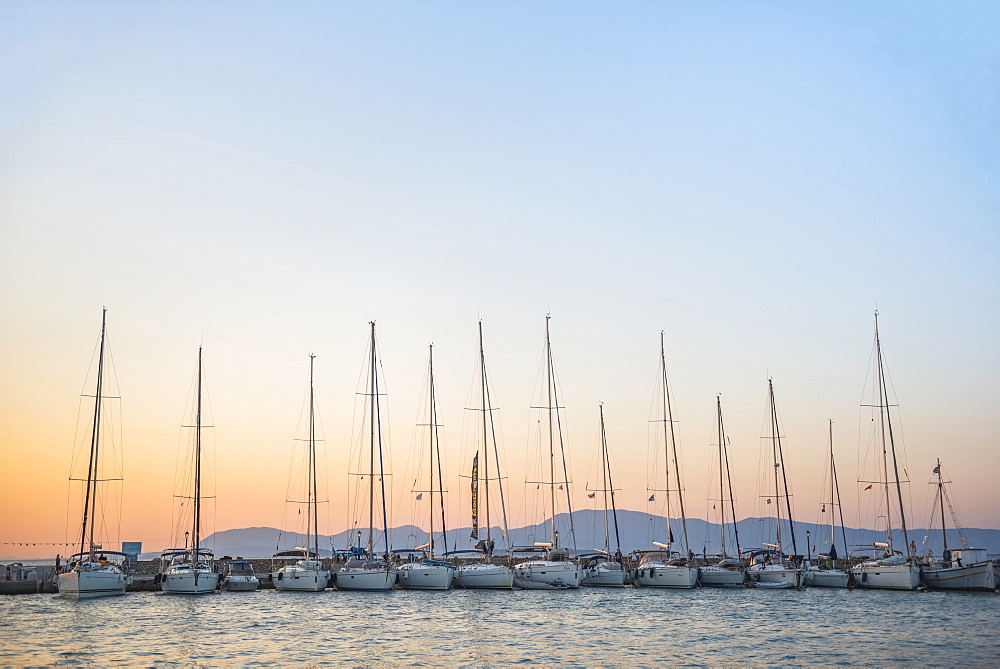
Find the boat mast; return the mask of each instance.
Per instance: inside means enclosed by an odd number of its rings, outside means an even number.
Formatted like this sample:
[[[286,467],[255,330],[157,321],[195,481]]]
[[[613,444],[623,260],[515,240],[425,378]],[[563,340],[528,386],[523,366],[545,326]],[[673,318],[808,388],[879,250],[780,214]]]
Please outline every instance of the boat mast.
[[[793,548],[793,554],[798,554],[794,529],[794,524],[787,482],[786,468],[783,459],[783,451],[781,445],[781,437],[779,432],[778,421],[773,389],[773,381],[769,378],[769,399],[771,414],[772,437],[773,451],[775,458],[775,493],[777,498],[779,489],[783,491],[786,502],[787,515]],[[778,507],[778,544],[782,545],[780,538],[780,500],[776,499]],[[781,479],[782,487],[779,488],[778,477],[778,469],[781,469]]]
[[[102,308],[102,321],[99,360],[96,388],[94,417],[87,476],[81,536],[81,544],[80,553],[84,552],[87,541],[89,525],[89,561],[94,562],[94,527],[96,523],[89,518],[92,511],[96,516],[99,442],[103,377],[106,318],[106,308]]]
[[[378,387],[376,359],[375,324],[373,320],[372,324],[372,341],[373,385],[375,406],[377,417],[377,425],[380,481],[383,524],[383,534],[385,549],[386,569],[389,568],[388,558],[389,552],[387,510],[386,503],[385,484],[384,450],[383,445]]]
[[[679,466],[677,455],[676,438],[671,403],[669,397],[669,387],[665,361],[664,332],[660,331],[661,367],[663,386],[664,436],[667,478],[666,493],[667,498],[666,502],[668,533],[668,540],[672,535],[670,528],[670,490],[669,486],[670,474],[670,453],[668,448],[672,448],[675,477],[677,481],[677,488],[682,526],[682,533],[687,556],[691,557],[691,551],[688,539],[682,489]],[[669,426],[669,441],[668,438],[668,424]],[[673,543],[671,539],[669,543]]]
[[[723,442],[724,438],[721,407],[721,397],[717,393],[717,428],[718,438],[719,478],[720,486],[719,503],[721,507],[720,524],[720,533],[722,557],[726,557],[725,513],[724,477],[723,470]]]
[[[604,507],[605,533],[605,551],[609,553],[610,545],[610,526],[608,498],[608,479],[609,469],[606,434],[603,410],[603,403],[599,404],[600,416],[600,421],[602,448],[602,479],[603,483],[602,488]]]
[[[890,557],[892,553],[891,520],[887,454],[885,446],[887,433],[893,464],[894,479],[899,507],[900,519],[907,556],[911,555],[900,480],[891,422],[891,417],[888,410],[888,392],[884,372],[878,329],[878,312],[875,311],[875,338],[877,362],[877,374],[880,414],[880,426],[882,438],[884,470],[886,475],[885,489],[886,493],[886,503],[887,529]]]
[[[553,548],[556,548],[555,509],[555,498],[556,484],[554,476],[554,428],[558,429],[559,442],[567,504],[571,537],[575,551],[577,547],[573,511],[565,449],[562,432],[559,401],[554,379],[554,365],[551,350],[549,323],[551,316],[546,314],[546,353],[547,361],[549,432],[550,454],[550,465],[552,509],[552,538]],[[555,414],[555,427],[552,420],[553,410]]]
[[[620,551],[621,546],[619,528],[617,520],[617,511],[615,499],[615,492],[609,454],[606,455],[607,465],[607,486],[610,497],[615,531],[616,543],[616,549]],[[605,445],[605,451],[607,454],[606,439],[604,432],[603,415],[603,404],[602,407],[602,440]]]
[[[436,402],[433,368],[433,342],[429,346],[429,387],[430,401],[429,405],[430,453],[430,507],[430,557],[434,559],[434,472],[435,454],[437,464],[442,533],[446,551],[447,549],[447,533],[445,521],[443,490],[443,480],[441,468],[440,443],[438,430]]]
[[[486,431],[486,412],[489,411],[489,419],[490,435],[492,439],[495,462],[496,477],[503,522],[503,535],[505,539],[509,536],[509,532],[501,472],[495,422],[492,413],[494,411],[488,385],[483,342],[482,321],[479,320],[479,336],[481,371],[482,386],[483,428],[483,452],[488,464],[489,452]],[[489,517],[489,503],[486,507],[487,517],[487,539],[492,547]],[[486,482],[486,499],[488,500],[489,491],[488,476]]]
[[[830,456],[831,470],[831,506],[836,505],[837,511],[837,515],[839,516],[844,550],[847,550],[846,532],[843,517],[843,512],[839,490],[839,483],[837,475],[833,450],[832,425],[832,419],[828,419],[829,423]],[[836,516],[834,516],[831,508],[831,546],[835,547],[835,528]]]
[[[308,498],[307,510],[306,559],[310,559],[309,551],[310,545],[310,532],[311,530],[316,555],[319,559],[318,546],[318,502],[316,468],[315,412],[314,407],[314,354],[310,354],[309,411],[310,430],[309,435],[309,451]]]
[[[199,345],[198,364],[197,404],[195,428],[195,465],[193,529],[192,536],[193,542],[191,558],[192,562],[192,567],[197,563],[200,552],[200,525],[201,503],[201,425],[202,403],[202,347]]]
[[[371,364],[369,385],[370,441],[370,469],[369,476],[370,480],[369,501],[369,527],[367,549],[369,559],[374,559],[373,546],[374,520],[374,494],[375,490],[374,471],[376,416],[376,389],[375,378],[376,372],[375,349],[375,321],[370,322],[371,327],[370,344],[370,360]]]
[[[550,343],[549,326],[550,315],[546,314],[546,354],[547,388],[548,400],[547,404],[550,459],[550,486],[551,522],[550,541],[553,549],[557,548],[556,539],[557,535],[556,528],[555,476],[554,443],[554,427],[552,417],[553,408],[552,399],[552,363]]]
[[[479,335],[481,386],[482,416],[484,467],[484,496],[486,527],[486,544],[487,548],[492,544],[489,493],[489,452],[487,442],[487,402],[486,404],[487,387],[484,354],[483,349],[482,320],[478,323]],[[488,548],[484,555],[492,551]]]
[[[721,414],[721,403],[719,400],[718,404],[720,431],[720,440],[722,443],[722,452],[724,456],[725,462],[726,479],[728,487],[728,494],[733,522],[733,531],[736,547],[736,557],[739,558],[741,554],[741,547],[739,537],[735,506],[735,499],[733,491],[731,473],[728,458],[728,452],[727,439],[724,432],[724,426]],[[725,556],[725,548],[723,545],[723,556]],[[720,501],[724,506],[724,501]]]
[[[945,519],[944,508],[944,486],[942,478],[940,458],[937,458],[937,465],[934,471],[937,475],[938,479],[937,483],[941,517],[942,521],[942,556],[944,555],[944,551],[947,551],[947,539]]]

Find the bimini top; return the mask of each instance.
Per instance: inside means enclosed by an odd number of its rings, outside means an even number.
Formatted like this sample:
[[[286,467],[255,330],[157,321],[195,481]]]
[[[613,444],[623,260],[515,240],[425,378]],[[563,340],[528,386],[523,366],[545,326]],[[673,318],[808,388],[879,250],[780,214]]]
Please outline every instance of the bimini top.
[[[192,549],[183,549],[173,548],[165,550],[161,554],[161,558],[173,557],[180,555],[188,555],[196,552]],[[209,550],[199,548],[196,553],[200,556],[214,556],[213,552]]]
[[[102,550],[95,550],[91,553],[95,555],[113,555],[122,556],[128,558],[132,556],[130,554],[118,551]],[[75,554],[68,557],[67,559],[72,560],[75,558],[86,557],[90,557],[91,552],[89,551]]]

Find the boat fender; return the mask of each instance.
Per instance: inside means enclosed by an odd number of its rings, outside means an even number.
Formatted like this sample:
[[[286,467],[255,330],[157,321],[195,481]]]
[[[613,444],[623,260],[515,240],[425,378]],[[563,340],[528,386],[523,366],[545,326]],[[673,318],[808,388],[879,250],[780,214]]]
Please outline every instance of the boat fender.
[[[649,574],[650,578],[653,578],[655,574],[655,568],[651,567],[650,569],[650,573]]]
[[[867,582],[868,578],[868,576],[867,572],[862,572],[862,582]]]
[[[154,585],[156,585],[160,584],[163,575],[160,573],[156,573],[153,580]]]
[[[279,572],[278,575],[278,579],[279,581],[283,580],[283,572]]]
[[[332,572],[330,576],[329,582],[331,587],[336,584],[337,578],[337,574],[336,572]]]

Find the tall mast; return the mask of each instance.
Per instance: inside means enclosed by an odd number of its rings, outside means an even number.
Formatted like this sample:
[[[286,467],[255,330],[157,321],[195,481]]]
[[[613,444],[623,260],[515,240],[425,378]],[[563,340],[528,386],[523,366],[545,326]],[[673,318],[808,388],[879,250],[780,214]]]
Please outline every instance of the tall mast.
[[[831,475],[833,480],[835,496],[830,499],[835,500],[837,508],[838,515],[840,522],[843,545],[846,558],[847,545],[846,532],[843,515],[843,507],[841,502],[841,498],[839,490],[839,482],[836,470],[835,461],[833,456],[832,439],[832,418],[830,424],[831,458]]]
[[[306,554],[306,560],[310,559],[309,551],[310,545],[310,530],[312,533],[312,537],[317,558],[319,557],[318,548],[318,503],[316,465],[315,411],[314,406],[314,354],[310,354],[309,411],[310,430],[309,435],[309,461],[307,519]]]
[[[794,523],[789,493],[788,489],[786,468],[783,459],[783,450],[781,446],[781,436],[779,431],[778,420],[773,389],[773,381],[769,378],[769,397],[771,416],[773,453],[775,457],[775,493],[777,497],[779,489],[783,490],[786,503],[787,516],[794,554],[798,554],[794,528]],[[780,538],[780,512],[778,516],[778,544],[782,545]],[[778,483],[778,469],[781,469],[781,489]],[[776,503],[780,511],[780,498],[775,498]]]
[[[831,486],[831,507],[832,507],[836,498],[836,480],[834,459],[832,431],[832,419],[828,419],[829,434],[830,456]],[[835,525],[836,517],[831,508],[831,546],[835,546]],[[844,548],[846,549],[846,544]]]
[[[945,519],[944,508],[944,492],[941,468],[941,462],[938,457],[935,471],[938,478],[938,484],[937,482],[941,516],[942,522],[942,555],[944,555],[944,551],[947,551],[947,539]]]
[[[386,562],[386,569],[389,569],[388,557],[389,553],[388,528],[385,482],[384,449],[381,427],[380,405],[378,387],[376,359],[375,324],[373,320],[372,325],[372,351],[373,373],[373,383],[376,419],[376,423],[378,438],[380,488],[383,522],[383,533]]]
[[[875,315],[875,337],[877,361],[877,380],[879,385],[880,427],[882,436],[884,469],[886,476],[886,481],[885,485],[886,497],[887,530],[890,555],[892,555],[891,520],[888,475],[888,463],[885,445],[887,435],[892,458],[894,479],[900,515],[900,520],[907,556],[911,555],[899,474],[899,470],[895,448],[890,414],[888,410],[888,393],[884,373],[877,321],[878,314],[876,310]]]
[[[443,479],[441,471],[440,442],[438,431],[436,403],[433,369],[433,342],[429,346],[429,388],[430,400],[429,404],[430,456],[430,508],[430,548],[431,558],[434,558],[434,465],[436,456],[437,464],[442,533],[445,544],[445,550],[447,550],[447,539],[444,510],[443,489]]]
[[[721,508],[720,523],[720,534],[722,557],[725,557],[726,542],[725,525],[725,504],[724,485],[723,462],[723,430],[721,406],[721,398],[717,393],[717,427],[718,439],[719,481],[720,485],[719,504]]]
[[[553,549],[556,548],[556,522],[555,483],[554,438],[552,414],[553,410],[552,401],[552,365],[549,330],[549,322],[550,316],[546,314],[546,361],[548,402],[547,402],[550,455],[550,486],[551,520],[550,540]]]
[[[833,421],[829,419],[830,466],[831,476],[831,507],[835,506],[838,511],[836,516],[831,508],[831,546],[835,548],[835,524],[838,516],[839,517],[842,534],[843,548],[847,550],[846,530],[844,525],[843,512],[839,490],[839,483],[836,471],[835,461],[833,449],[832,426]]]
[[[485,484],[484,495],[486,526],[486,546],[490,545],[491,540],[491,528],[489,494],[489,452],[487,442],[487,413],[489,409],[487,403],[487,387],[482,328],[482,321],[480,320],[478,325],[479,335],[481,385],[482,417],[484,466],[484,480]]]
[[[610,546],[610,526],[608,498],[608,479],[609,469],[606,434],[603,411],[603,403],[599,404],[600,416],[600,422],[602,449],[602,479],[603,483],[602,488],[604,507],[605,533],[605,550],[609,552]]]
[[[562,433],[558,397],[553,376],[554,366],[551,349],[549,322],[551,316],[546,314],[546,348],[548,392],[548,420],[550,455],[550,483],[552,520],[551,533],[552,548],[556,548],[556,505],[555,498],[556,492],[554,446],[555,438],[555,430],[558,429],[558,434],[567,504],[571,537],[574,549],[577,549],[572,504],[569,488],[569,479]],[[553,424],[553,411],[555,416],[555,424]]]
[[[492,415],[493,410],[487,378],[483,341],[482,324],[480,319],[479,324],[479,336],[482,390],[483,424],[483,450],[487,463],[489,459],[489,450],[486,432],[486,412],[489,411],[489,418],[490,436],[492,440],[497,484],[500,501],[503,525],[503,535],[505,539],[509,536],[509,532],[500,463],[499,456],[499,450],[497,442],[495,421]],[[487,518],[487,539],[490,540],[489,505],[487,500],[486,508]],[[486,500],[489,499],[489,480],[487,476],[486,481]]]
[[[201,486],[201,427],[202,405],[202,347],[199,345],[198,364],[198,375],[196,421],[195,426],[196,431],[195,440],[195,467],[193,529],[192,565],[198,561],[200,545]]]
[[[607,475],[608,491],[610,496],[612,512],[612,516],[614,523],[616,542],[616,550],[620,550],[621,546],[619,528],[617,520],[617,511],[615,499],[615,492],[609,454],[607,457]],[[605,445],[605,451],[607,454],[606,439],[604,435],[603,418],[603,405],[602,407],[602,440]]]
[[[442,537],[445,547],[445,553],[448,545],[447,538],[447,528],[445,520],[445,503],[444,499],[442,467],[440,449],[440,439],[438,431],[436,402],[435,393],[432,388],[432,399],[434,402],[433,413],[435,450],[437,462],[438,479],[439,489],[439,502],[441,518]],[[433,544],[432,546],[432,558],[433,556]],[[430,513],[433,514],[433,508]]]
[[[677,456],[676,438],[671,404],[669,398],[669,387],[665,361],[664,332],[660,331],[661,367],[663,386],[664,434],[665,453],[667,462],[666,508],[667,512],[668,538],[670,534],[670,493],[669,485],[670,477],[670,452],[667,448],[672,449],[675,476],[677,483],[677,488],[682,526],[682,533],[687,556],[691,556],[691,551],[687,533],[683,496],[683,488],[681,484],[679,464]],[[669,426],[669,441],[668,437],[668,424]]]
[[[373,545],[374,523],[374,494],[375,490],[374,469],[375,447],[376,413],[377,409],[376,400],[376,389],[375,378],[376,372],[375,349],[375,321],[370,322],[371,327],[370,344],[370,360],[371,364],[369,386],[370,393],[369,397],[370,429],[370,469],[369,476],[370,480],[369,501],[369,527],[367,547],[369,559],[374,559]]]
[[[727,439],[724,432],[724,426],[721,414],[721,401],[717,400],[718,404],[720,432],[720,441],[722,444],[722,451],[725,461],[726,480],[728,487],[728,495],[733,522],[733,531],[736,548],[736,557],[738,558],[741,554],[741,547],[739,539],[738,527],[735,506],[735,499],[733,491],[731,473],[729,465]],[[726,549],[723,545],[723,555]],[[724,505],[724,500],[719,502]]]
[[[81,536],[81,554],[85,551],[89,529],[89,546],[88,550],[90,563],[94,561],[94,527],[96,523],[89,518],[92,511],[96,516],[99,443],[101,416],[101,407],[103,380],[104,353],[105,347],[106,308],[102,308],[102,320],[99,361],[95,397],[94,419],[89,457]]]

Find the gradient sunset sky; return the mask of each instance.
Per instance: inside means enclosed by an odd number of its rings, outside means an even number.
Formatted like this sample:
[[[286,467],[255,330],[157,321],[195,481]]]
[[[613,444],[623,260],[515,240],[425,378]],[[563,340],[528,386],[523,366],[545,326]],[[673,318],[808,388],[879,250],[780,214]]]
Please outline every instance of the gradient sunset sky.
[[[324,532],[340,532],[353,522],[345,497],[370,320],[376,320],[387,389],[395,525],[419,520],[409,489],[423,409],[427,345],[434,341],[439,410],[447,456],[451,525],[468,525],[465,479],[472,450],[467,407],[476,406],[477,322],[481,318],[508,468],[512,525],[540,522],[526,493],[547,312],[551,323],[578,508],[590,508],[600,401],[604,405],[623,507],[645,511],[660,332],[665,331],[690,516],[707,517],[716,396],[722,394],[742,516],[754,515],[768,377],[772,377],[787,442],[786,463],[800,519],[817,521],[831,418],[848,525],[868,517],[859,473],[870,415],[862,407],[872,348],[872,312],[878,307],[884,352],[899,408],[914,526],[927,524],[930,470],[942,458],[966,526],[1000,528],[1000,154],[1000,5],[994,2],[680,3],[12,2],[0,7],[0,542],[59,542],[77,532],[71,466],[104,305],[121,398],[122,538],[156,548],[169,544],[176,468],[199,345],[203,345],[213,425],[214,529],[281,525],[312,352],[323,433]],[[0,555],[29,555],[1,545]]]

